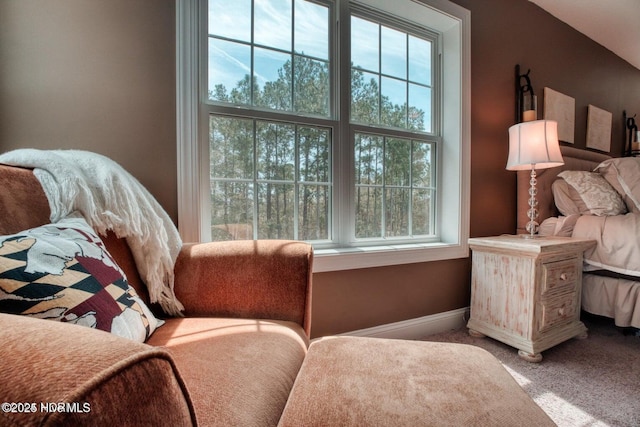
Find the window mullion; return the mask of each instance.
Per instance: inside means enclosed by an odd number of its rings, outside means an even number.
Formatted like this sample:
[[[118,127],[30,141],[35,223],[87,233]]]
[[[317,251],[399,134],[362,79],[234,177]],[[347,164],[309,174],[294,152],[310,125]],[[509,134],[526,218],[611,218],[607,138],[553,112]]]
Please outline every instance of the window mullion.
[[[405,45],[406,58],[405,71],[406,79],[407,79],[405,87],[406,92],[405,93],[406,98],[407,102],[406,107],[405,125],[408,130],[409,126],[410,103],[411,101],[409,96],[410,94],[409,88],[410,86],[409,63],[410,65],[409,46],[409,35],[407,32],[405,39],[406,40]]]
[[[294,92],[296,84],[295,79],[296,60],[296,56],[294,48],[295,44],[295,18],[296,14],[295,5],[295,1],[292,1],[292,15],[290,32],[291,34],[291,43],[290,47],[291,57],[291,71],[292,79],[291,77],[290,98],[290,104],[293,110],[296,111],[295,99],[296,99]]]
[[[383,160],[382,165],[382,182],[381,205],[381,213],[380,211],[381,219],[381,227],[380,238],[383,239],[386,237],[386,205],[387,195],[388,189],[386,179],[386,174],[387,164],[385,161],[387,158],[386,152],[387,144],[387,139],[385,136],[383,139],[383,145],[382,156]]]
[[[252,208],[253,218],[252,225],[253,223],[253,238],[254,240],[259,238],[258,228],[259,222],[259,210],[258,206],[259,202],[258,171],[258,163],[259,159],[258,154],[257,123],[257,120],[252,120],[253,146],[253,204]]]
[[[378,41],[377,39],[378,47],[378,68],[377,72],[378,84],[378,92],[377,96],[378,104],[378,123],[383,123],[382,110],[383,107],[382,102],[382,37],[381,33],[382,33],[381,25],[378,25]]]
[[[347,246],[352,243],[355,232],[355,206],[353,141],[354,133],[350,125],[350,100],[351,96],[350,69],[350,41],[351,33],[349,0],[338,1],[337,8],[337,19],[334,27],[335,31],[336,41],[333,45],[335,51],[334,58],[336,62],[337,83],[333,91],[337,104],[337,134],[334,139],[333,147],[334,151],[333,182],[335,196],[333,206],[332,222],[335,233],[333,239],[335,244],[339,246]]]
[[[299,240],[299,229],[300,225],[299,216],[300,187],[300,163],[299,130],[298,126],[295,126],[294,135],[294,166],[294,181],[293,185],[294,191],[294,239]]]
[[[407,184],[409,201],[408,202],[409,207],[408,210],[408,232],[409,236],[413,236],[415,234],[413,228],[413,158],[414,140],[409,141],[410,146],[409,163],[409,180]]]

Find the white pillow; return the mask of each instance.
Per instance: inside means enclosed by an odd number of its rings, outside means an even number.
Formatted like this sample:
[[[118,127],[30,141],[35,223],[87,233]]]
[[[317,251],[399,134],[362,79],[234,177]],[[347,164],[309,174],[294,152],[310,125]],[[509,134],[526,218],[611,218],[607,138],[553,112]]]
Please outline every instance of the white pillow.
[[[557,178],[552,185],[552,193],[554,198],[554,202],[558,210],[563,216],[576,215],[587,215],[591,213],[588,208],[576,190],[572,187],[563,178]]]
[[[580,215],[571,215],[569,216],[551,217],[544,220],[541,224],[539,230],[539,234],[542,236],[553,236],[572,237],[573,230]]]
[[[599,216],[621,215],[627,212],[626,206],[619,193],[598,173],[586,171],[564,171],[557,175],[566,181],[568,185],[574,189],[585,204],[589,214]]]
[[[595,168],[617,191],[623,197],[627,207],[630,212],[640,213],[640,158],[634,157],[625,157],[606,160]]]

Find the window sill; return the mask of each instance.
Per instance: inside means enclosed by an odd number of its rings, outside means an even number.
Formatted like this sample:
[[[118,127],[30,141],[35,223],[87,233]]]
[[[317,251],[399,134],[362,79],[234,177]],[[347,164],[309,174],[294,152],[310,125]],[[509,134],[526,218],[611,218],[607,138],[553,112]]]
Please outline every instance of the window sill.
[[[386,266],[404,264],[435,261],[462,258],[466,258],[469,254],[468,245],[465,241],[463,244],[441,243],[415,244],[396,245],[350,248],[332,249],[315,249],[314,254],[313,273]]]

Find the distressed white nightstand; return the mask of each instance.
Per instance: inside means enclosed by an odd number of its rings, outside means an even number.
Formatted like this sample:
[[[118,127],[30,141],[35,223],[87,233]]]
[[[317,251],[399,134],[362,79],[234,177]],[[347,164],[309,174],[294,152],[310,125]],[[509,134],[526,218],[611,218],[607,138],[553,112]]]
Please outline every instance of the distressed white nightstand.
[[[592,240],[558,237],[526,239],[520,236],[506,235],[493,237],[468,239],[473,253],[470,318],[467,326],[472,336],[488,336],[519,349],[519,355],[529,362],[540,362],[542,358],[541,352],[573,337],[587,338],[587,329],[580,320],[583,252],[596,243]]]

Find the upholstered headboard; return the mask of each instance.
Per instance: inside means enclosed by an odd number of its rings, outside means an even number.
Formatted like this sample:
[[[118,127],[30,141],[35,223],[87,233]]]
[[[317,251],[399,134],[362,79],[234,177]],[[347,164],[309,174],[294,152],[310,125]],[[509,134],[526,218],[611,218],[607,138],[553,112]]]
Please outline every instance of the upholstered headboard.
[[[568,146],[561,146],[561,151],[565,164],[561,166],[537,171],[537,195],[539,216],[536,221],[541,224],[546,218],[559,215],[554,202],[551,187],[558,174],[565,170],[586,170],[591,171],[604,160],[611,158],[610,156],[602,153],[598,153]],[[528,193],[530,185],[530,171],[517,171],[517,234],[526,233],[526,225],[529,220],[527,213],[529,209],[528,201],[530,197]]]

